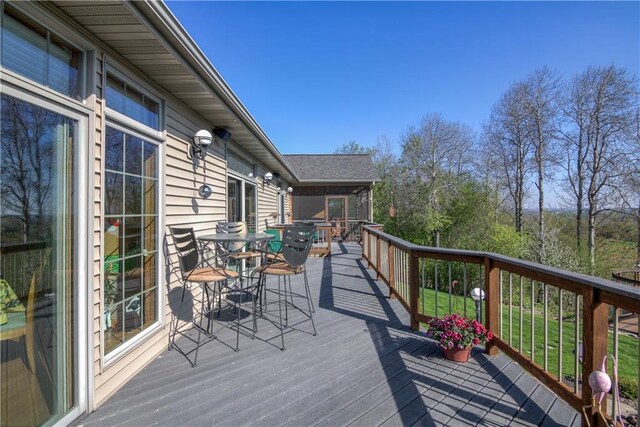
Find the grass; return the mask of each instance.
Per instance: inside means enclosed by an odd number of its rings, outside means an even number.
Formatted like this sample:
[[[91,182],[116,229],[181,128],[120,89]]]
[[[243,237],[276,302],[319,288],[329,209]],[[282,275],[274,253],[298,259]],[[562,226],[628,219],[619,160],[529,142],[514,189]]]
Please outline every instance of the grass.
[[[533,316],[529,307],[522,310],[522,329],[520,329],[520,307],[513,306],[510,323],[508,305],[502,305],[502,311],[503,329],[502,334],[503,340],[508,343],[511,335],[511,346],[525,355],[531,358],[532,337],[531,324],[534,323],[533,340],[534,361],[544,367],[544,317],[542,313],[542,305],[536,304]],[[639,342],[637,338],[626,335],[619,334],[619,377],[638,384],[638,368]],[[562,328],[563,349],[562,354],[562,378],[568,377],[573,378],[575,369],[575,326],[571,314],[572,310],[565,310]],[[547,323],[547,371],[554,375],[558,376],[559,356],[559,338],[560,322],[557,317],[549,316]],[[422,313],[431,316],[436,316],[436,294],[434,289],[421,289],[419,304]],[[467,317],[471,318],[475,317],[475,304],[473,300],[459,296],[451,296],[451,311],[462,315],[466,304]],[[439,291],[437,297],[438,317],[449,314],[449,296],[447,292]],[[609,333],[609,353],[613,354],[613,334]],[[482,318],[485,319],[484,304],[482,310]],[[611,364],[607,372],[611,372]],[[581,335],[580,329],[577,336]]]

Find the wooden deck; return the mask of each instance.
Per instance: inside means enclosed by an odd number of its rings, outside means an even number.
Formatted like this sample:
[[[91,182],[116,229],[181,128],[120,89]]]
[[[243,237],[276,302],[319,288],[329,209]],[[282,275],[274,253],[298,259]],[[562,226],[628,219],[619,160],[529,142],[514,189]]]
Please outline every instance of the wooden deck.
[[[315,318],[318,335],[312,336],[309,322],[298,323],[295,330],[285,334],[286,351],[279,350],[280,338],[277,329],[264,319],[259,324],[259,339],[241,336],[240,353],[232,351],[235,335],[231,330],[218,327],[219,341],[213,341],[201,348],[197,367],[193,368],[177,351],[168,351],[152,363],[97,410],[80,421],[79,425],[165,425],[169,426],[228,425],[294,426],[311,425],[343,426],[406,425],[485,425],[489,426],[522,425],[580,425],[580,418],[577,413],[506,356],[487,356],[477,348],[467,364],[458,364],[444,360],[434,342],[408,328],[408,316],[398,301],[388,299],[386,285],[377,282],[360,259],[360,247],[355,244],[334,244],[331,257],[310,259],[307,265],[316,308]]]

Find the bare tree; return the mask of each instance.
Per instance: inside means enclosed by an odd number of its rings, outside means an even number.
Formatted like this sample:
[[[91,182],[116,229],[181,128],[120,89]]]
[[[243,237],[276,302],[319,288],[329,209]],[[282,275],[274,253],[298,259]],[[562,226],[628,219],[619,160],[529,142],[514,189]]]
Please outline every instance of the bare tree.
[[[629,148],[629,130],[633,123],[637,98],[636,79],[628,74],[626,70],[612,66],[605,67],[590,67],[573,79],[571,93],[569,101],[568,118],[574,129],[565,133],[569,138],[570,144],[579,149],[568,168],[568,176],[578,200],[577,208],[580,209],[580,194],[584,194],[587,206],[589,263],[591,274],[595,270],[596,228],[596,217],[607,204],[607,196],[627,173],[619,166],[625,163]],[[581,219],[577,212],[577,222]]]
[[[7,96],[2,96],[2,135],[1,142],[2,186],[3,208],[9,210],[2,215],[17,215],[22,224],[22,241],[26,242],[31,238],[46,238],[45,216],[49,213],[44,210],[50,204],[51,192],[54,176],[55,147],[53,143],[53,132],[60,120],[60,116],[44,109]]]
[[[445,211],[450,200],[455,196],[460,179],[470,174],[472,162],[472,150],[474,139],[472,131],[466,126],[458,122],[447,121],[437,114],[428,114],[422,120],[419,127],[410,129],[403,138],[401,160],[405,168],[424,187],[426,199],[420,205],[426,212],[427,227],[432,231],[432,245],[440,246],[440,232],[447,222]]]
[[[545,263],[545,222],[544,189],[545,177],[549,175],[549,169],[553,166],[554,156],[554,144],[558,137],[558,115],[559,109],[558,100],[560,85],[560,80],[557,74],[549,68],[545,67],[535,71],[524,80],[525,95],[523,100],[527,126],[526,134],[533,149],[535,168],[537,177],[536,184],[538,191],[538,229],[537,238],[538,250],[536,256],[536,260],[541,263]]]
[[[489,152],[498,160],[500,178],[504,187],[513,201],[515,228],[517,232],[522,232],[523,227],[525,191],[529,173],[531,154],[531,139],[528,134],[530,130],[527,124],[527,113],[526,109],[527,85],[521,82],[513,84],[493,107],[489,121],[484,127],[484,136]]]

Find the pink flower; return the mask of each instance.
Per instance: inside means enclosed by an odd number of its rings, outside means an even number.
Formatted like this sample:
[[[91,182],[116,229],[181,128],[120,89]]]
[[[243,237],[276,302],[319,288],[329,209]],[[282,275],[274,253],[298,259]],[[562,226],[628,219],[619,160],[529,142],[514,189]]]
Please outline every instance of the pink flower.
[[[490,341],[493,339],[493,335],[491,331],[487,331],[486,336],[487,336],[487,340]]]

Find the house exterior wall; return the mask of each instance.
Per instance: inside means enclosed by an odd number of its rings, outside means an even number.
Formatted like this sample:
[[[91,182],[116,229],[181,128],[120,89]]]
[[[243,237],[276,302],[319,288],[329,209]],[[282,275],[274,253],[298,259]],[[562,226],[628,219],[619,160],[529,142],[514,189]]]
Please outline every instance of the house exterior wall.
[[[166,350],[174,309],[178,307],[183,283],[180,277],[174,249],[167,228],[171,226],[192,226],[196,234],[215,233],[215,222],[226,220],[227,190],[227,166],[224,156],[224,147],[216,141],[203,162],[194,167],[194,162],[187,157],[192,135],[199,129],[211,129],[215,124],[208,123],[168,93],[156,88],[165,101],[166,123],[162,162],[165,168],[159,171],[164,174],[164,221],[165,239],[161,247],[167,256],[161,263],[165,269],[160,278],[164,303],[160,327],[116,360],[107,360],[101,347],[103,342],[100,327],[102,323],[101,314],[104,309],[101,296],[102,272],[102,257],[98,256],[103,235],[100,199],[101,188],[97,185],[94,190],[96,199],[94,223],[95,264],[94,289],[94,344],[94,385],[95,389],[94,407],[98,406],[158,355]],[[264,220],[276,207],[276,185],[262,186],[262,177],[265,173],[259,174],[256,182],[259,229],[263,230]],[[95,162],[96,168],[95,182],[99,184],[102,167],[104,119],[96,120]],[[206,201],[198,195],[198,189],[205,181],[214,191]],[[199,301],[201,291],[196,286],[192,290],[194,300]],[[181,321],[177,327],[182,328],[188,325]],[[98,105],[103,106],[103,100],[98,96]],[[263,166],[257,165],[257,171],[264,171]],[[124,64],[127,72],[135,72]],[[101,73],[96,80],[102,82]],[[103,93],[98,86],[97,93]],[[103,64],[98,70],[105,69]],[[97,108],[96,117],[100,114]]]
[[[81,173],[86,174],[87,190],[77,198],[86,204],[87,220],[78,226],[86,228],[87,237],[88,267],[87,284],[78,284],[87,290],[86,305],[87,319],[78,319],[86,324],[86,361],[88,365],[87,392],[87,410],[91,411],[96,408],[138,372],[167,348],[169,331],[182,286],[172,243],[168,233],[168,226],[183,225],[193,227],[196,234],[215,232],[215,221],[226,220],[227,190],[227,168],[224,146],[216,141],[204,161],[196,163],[187,156],[193,134],[200,129],[211,129],[217,125],[206,120],[115,53],[88,30],[67,17],[61,15],[52,19],[71,24],[70,28],[89,45],[88,86],[83,108],[88,115],[88,131],[81,141],[88,144],[87,167]],[[162,103],[159,148],[159,251],[159,323],[138,336],[114,355],[105,353],[103,332],[105,251],[103,245],[105,234],[104,224],[105,132],[108,121],[105,100],[104,80],[107,67],[111,67],[160,99]],[[268,170],[252,159],[260,172],[256,178],[257,212],[260,230],[264,229],[264,221],[276,208],[276,185],[263,186],[261,177]],[[206,201],[198,195],[198,189],[205,181],[214,191]],[[27,79],[23,79],[25,91],[33,90]],[[45,90],[38,94],[47,102]],[[233,138],[228,144],[234,144]],[[44,14],[51,12],[45,9]]]

